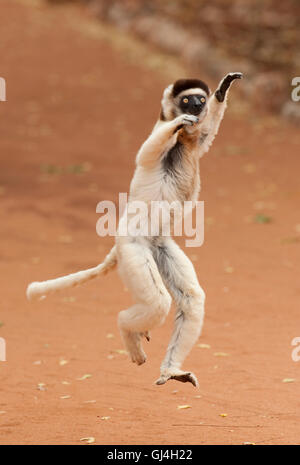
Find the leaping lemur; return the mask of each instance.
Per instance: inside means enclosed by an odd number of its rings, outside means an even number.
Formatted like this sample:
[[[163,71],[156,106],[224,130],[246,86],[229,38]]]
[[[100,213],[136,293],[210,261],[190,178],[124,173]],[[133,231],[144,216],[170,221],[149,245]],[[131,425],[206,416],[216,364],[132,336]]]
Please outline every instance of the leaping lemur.
[[[113,248],[102,263],[93,268],[48,281],[31,283],[26,291],[29,299],[43,296],[56,290],[74,286],[98,276],[117,266],[124,283],[131,292],[136,302],[133,306],[119,313],[118,322],[123,341],[132,361],[140,365],[147,360],[141,344],[143,337],[150,338],[149,331],[163,323],[170,309],[172,296],[176,305],[175,326],[166,354],[161,366],[160,377],[155,383],[161,385],[172,379],[199,385],[196,377],[193,373],[181,370],[182,363],[199,337],[203,323],[205,295],[198,282],[193,265],[189,259],[170,236],[156,235],[135,236],[118,234],[124,215],[120,221]],[[198,197],[200,186],[198,161],[203,154],[208,151],[218,131],[226,106],[228,89],[234,80],[242,78],[242,73],[228,73],[211,95],[208,86],[200,79],[181,79],[170,85],[164,90],[159,118],[151,133],[138,152],[136,159],[136,169],[130,186],[129,203],[137,200],[149,203],[154,200],[173,202],[195,201]]]

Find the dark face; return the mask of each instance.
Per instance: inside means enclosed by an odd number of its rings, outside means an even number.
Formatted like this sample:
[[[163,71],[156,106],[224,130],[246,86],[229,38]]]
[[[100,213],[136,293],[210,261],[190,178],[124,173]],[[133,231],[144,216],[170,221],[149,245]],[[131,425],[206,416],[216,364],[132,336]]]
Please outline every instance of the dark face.
[[[181,97],[179,105],[182,112],[184,113],[191,114],[197,116],[201,113],[204,108],[206,104],[206,97],[200,94],[191,94],[189,95],[185,95]]]

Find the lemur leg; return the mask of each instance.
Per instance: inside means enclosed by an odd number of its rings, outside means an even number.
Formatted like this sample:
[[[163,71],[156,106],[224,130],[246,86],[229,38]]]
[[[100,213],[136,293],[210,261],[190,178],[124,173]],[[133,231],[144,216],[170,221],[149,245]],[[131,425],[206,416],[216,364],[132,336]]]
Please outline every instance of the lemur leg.
[[[197,379],[193,373],[182,371],[181,366],[184,360],[199,337],[203,323],[205,294],[198,282],[196,274],[192,263],[176,243],[170,238],[164,238],[159,246],[154,249],[154,257],[162,277],[176,304],[175,327],[164,359],[161,366],[161,375],[156,384],[163,384],[170,379],[174,379],[184,382],[190,381],[194,386],[198,385]]]
[[[125,285],[132,293],[137,303],[128,309],[120,312],[118,320],[119,327],[124,344],[133,362],[139,365],[146,361],[146,357],[141,344],[141,340],[142,336],[149,337],[148,331],[154,327],[163,323],[169,311],[171,303],[171,298],[163,282],[158,270],[147,241],[140,238],[139,239],[123,237],[117,239],[118,269]]]

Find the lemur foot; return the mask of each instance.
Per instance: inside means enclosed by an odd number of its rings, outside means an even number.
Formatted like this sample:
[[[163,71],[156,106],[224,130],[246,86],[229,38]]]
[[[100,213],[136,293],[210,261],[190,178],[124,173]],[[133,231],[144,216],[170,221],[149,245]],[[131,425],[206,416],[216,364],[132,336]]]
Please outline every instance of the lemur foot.
[[[124,342],[129,355],[133,363],[136,363],[137,365],[141,365],[146,362],[146,355],[144,351],[143,350],[141,343],[141,333],[129,332],[125,334],[123,334],[123,336]]]
[[[156,384],[159,385],[165,384],[168,380],[173,379],[184,383],[188,382],[192,383],[195,387],[198,387],[198,381],[195,375],[191,372],[185,372],[180,370],[176,370],[176,371],[161,374],[160,378],[156,381]]]

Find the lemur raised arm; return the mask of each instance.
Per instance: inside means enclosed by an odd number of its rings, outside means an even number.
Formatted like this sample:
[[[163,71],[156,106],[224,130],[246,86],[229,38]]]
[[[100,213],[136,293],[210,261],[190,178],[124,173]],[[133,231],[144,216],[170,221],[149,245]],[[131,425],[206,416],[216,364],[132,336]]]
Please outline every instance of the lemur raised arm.
[[[169,311],[172,297],[176,305],[175,326],[165,357],[162,363],[160,377],[155,383],[163,384],[172,379],[198,385],[196,376],[192,373],[181,369],[182,363],[199,337],[203,323],[205,294],[200,286],[192,263],[170,236],[144,236],[122,235],[117,232],[115,245],[102,263],[93,268],[49,281],[32,283],[28,286],[27,295],[29,299],[43,296],[56,290],[74,286],[105,273],[117,265],[120,274],[127,288],[131,291],[136,303],[129,308],[119,313],[118,324],[124,344],[133,362],[139,365],[147,361],[142,346],[143,336],[150,340],[149,330],[163,323]],[[216,135],[226,107],[227,92],[233,80],[242,78],[242,73],[231,73],[224,77],[214,93],[210,95],[209,87],[202,81],[197,79],[182,79],[167,87],[163,93],[160,116],[151,134],[141,147],[136,158],[136,168],[130,187],[129,203],[136,200],[148,203],[154,200],[171,202],[178,201],[196,200],[199,194],[200,184],[198,162],[200,157],[208,150]],[[123,221],[124,217],[120,221],[119,229]]]

